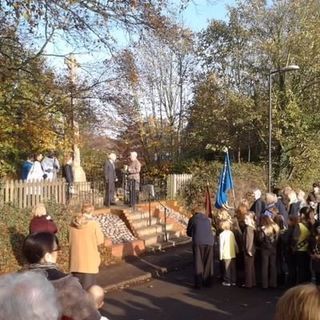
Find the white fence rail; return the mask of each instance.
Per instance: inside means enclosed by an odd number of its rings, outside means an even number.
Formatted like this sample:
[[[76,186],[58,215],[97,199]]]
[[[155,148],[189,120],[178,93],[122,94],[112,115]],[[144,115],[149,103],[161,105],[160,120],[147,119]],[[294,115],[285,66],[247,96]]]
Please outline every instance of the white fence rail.
[[[178,191],[192,178],[192,174],[172,174],[167,176],[167,198],[170,199],[175,199]]]
[[[71,190],[64,179],[58,179],[54,181],[40,181],[28,182],[21,180],[8,180],[0,181],[0,205],[7,203],[13,204],[18,208],[29,208],[41,202],[53,201],[60,204],[65,204],[75,208],[79,208],[83,202],[91,202],[96,208],[100,208],[104,206],[105,187],[104,182],[88,182],[74,183]],[[175,199],[179,190],[192,178],[192,174],[172,174],[167,176],[167,199]]]
[[[41,202],[53,201],[60,204],[67,204],[70,206],[79,208],[83,202],[90,202],[97,207],[102,207],[104,198],[104,183],[92,183],[88,182],[74,183],[71,189],[64,179],[58,179],[53,181],[36,181],[28,182],[21,180],[12,180],[0,181],[0,205],[7,203],[12,204],[19,208],[28,208],[32,207],[38,203]]]

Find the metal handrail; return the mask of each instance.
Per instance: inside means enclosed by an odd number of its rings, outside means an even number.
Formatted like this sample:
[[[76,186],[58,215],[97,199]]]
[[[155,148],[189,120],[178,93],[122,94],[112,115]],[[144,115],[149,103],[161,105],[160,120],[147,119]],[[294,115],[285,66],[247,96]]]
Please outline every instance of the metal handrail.
[[[159,201],[161,200],[156,201],[164,208],[164,230],[165,242],[168,242],[167,229],[166,231],[167,217],[167,210],[168,210],[166,206]]]

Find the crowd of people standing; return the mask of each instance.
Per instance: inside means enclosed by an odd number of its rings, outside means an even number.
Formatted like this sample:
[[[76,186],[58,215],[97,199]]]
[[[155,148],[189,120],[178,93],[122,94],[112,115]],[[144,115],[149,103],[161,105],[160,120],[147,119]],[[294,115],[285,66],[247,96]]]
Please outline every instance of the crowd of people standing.
[[[37,153],[33,156],[29,156],[26,161],[23,162],[21,170],[21,179],[25,181],[40,181],[46,179],[51,181],[56,179],[57,175],[60,170],[60,164],[54,152],[50,151],[47,155],[43,156],[41,153]]]
[[[60,249],[58,236],[59,232],[57,225],[47,213],[45,205],[40,202],[35,205],[32,211],[32,218],[29,225],[29,235],[25,238],[22,248],[22,254],[26,263],[20,272],[10,274],[0,277],[0,320],[14,319],[35,320],[101,320],[105,319],[98,310],[102,307],[104,300],[104,290],[95,283],[101,262],[99,248],[104,245],[104,235],[99,224],[92,215],[94,208],[90,203],[83,203],[81,213],[73,217],[68,231],[69,243],[69,273],[63,272],[57,264]],[[55,181],[61,168],[59,162],[54,153],[51,152],[43,158],[42,154],[36,154],[33,159],[29,158],[22,164],[21,179],[27,182]],[[129,197],[128,204],[133,207],[139,201],[140,175],[141,165],[135,152],[130,152],[130,163],[123,170],[127,180]],[[104,172],[106,183],[105,206],[115,205],[115,185],[117,178],[115,167],[116,155],[112,152],[105,163]],[[71,192],[73,184],[73,176],[72,157],[69,156],[62,167],[62,174],[69,186],[68,192]],[[36,188],[33,192],[40,193],[40,189]],[[41,294],[41,286],[43,297],[35,300]],[[46,311],[52,312],[47,315]]]
[[[105,182],[105,189],[104,206],[109,207],[116,204],[117,194],[116,190],[116,185],[119,180],[122,180],[122,188],[124,195],[124,202],[133,208],[139,202],[140,180],[140,173],[142,165],[138,159],[138,153],[132,150],[129,157],[128,165],[124,165],[122,169],[116,168],[117,155],[113,152],[108,155],[103,168],[102,169]],[[60,164],[55,152],[51,151],[46,155],[44,157],[41,153],[37,153],[32,156],[30,156],[22,163],[20,179],[27,182],[55,181],[60,175],[64,178],[67,184],[67,199],[71,198],[72,195],[76,193],[76,180],[75,182],[74,163],[73,159],[70,154],[65,157],[62,166]],[[32,194],[33,193],[40,195],[41,191],[38,187],[34,190],[29,189],[28,193]]]
[[[232,215],[227,208],[221,210],[211,219],[206,216],[202,198],[198,203],[193,216],[189,221],[187,232],[193,239],[195,282],[195,287],[207,286],[212,283],[214,260],[219,260],[211,258],[215,248],[219,249],[215,252],[220,261],[217,274],[221,276],[222,286],[239,286],[247,288],[252,288],[258,284],[263,288],[289,287],[313,281],[320,286],[320,226],[319,219],[320,187],[319,183],[313,183],[313,190],[305,199],[303,191],[296,192],[289,187],[282,189],[275,189],[273,193],[266,193],[263,198],[260,189],[255,189],[251,194],[254,198],[253,202],[243,199]],[[209,247],[209,250],[203,251],[203,247]]]
[[[22,254],[26,263],[19,272],[0,276],[0,319],[51,320],[101,320],[106,318],[101,315],[98,309],[102,307],[104,299],[104,290],[96,284],[96,277],[99,271],[100,259],[99,246],[104,244],[104,236],[99,224],[93,218],[92,214],[94,207],[90,204],[84,204],[81,213],[74,216],[69,227],[70,273],[63,272],[57,264],[60,248],[58,236],[59,231],[57,225],[47,213],[44,204],[40,203],[33,208],[31,220],[29,226],[29,235],[25,238],[22,248]]]

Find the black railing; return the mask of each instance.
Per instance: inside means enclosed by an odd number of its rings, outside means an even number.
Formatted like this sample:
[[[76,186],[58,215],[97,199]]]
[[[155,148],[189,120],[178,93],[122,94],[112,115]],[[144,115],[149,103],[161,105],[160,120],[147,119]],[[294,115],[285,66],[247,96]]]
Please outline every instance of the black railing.
[[[161,201],[158,201],[158,202],[164,209],[164,232],[165,242],[168,242],[167,227],[166,229],[167,223],[167,208],[163,203],[162,205]]]

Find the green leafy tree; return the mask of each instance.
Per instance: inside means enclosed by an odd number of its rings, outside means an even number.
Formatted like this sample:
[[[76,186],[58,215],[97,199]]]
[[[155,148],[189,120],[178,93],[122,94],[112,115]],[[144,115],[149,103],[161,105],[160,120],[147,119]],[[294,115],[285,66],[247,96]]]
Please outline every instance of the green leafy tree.
[[[229,22],[213,21],[199,37],[199,58],[203,68],[200,76],[202,81],[197,82],[195,96],[190,113],[190,125],[187,134],[197,136],[198,132],[192,128],[199,128],[203,124],[200,137],[203,146],[209,140],[214,144],[222,145],[227,144],[239,155],[239,150],[252,159],[257,160],[266,159],[268,130],[268,74],[271,69],[279,69],[291,64],[300,65],[300,72],[291,73],[278,73],[273,76],[272,106],[273,110],[273,148],[272,153],[275,171],[273,176],[279,181],[285,179],[299,179],[306,174],[310,167],[317,166],[317,155],[319,151],[314,142],[318,134],[319,122],[319,114],[316,110],[319,104],[319,63],[317,58],[319,54],[319,38],[316,31],[319,26],[319,1],[274,1],[270,4],[257,0],[239,1],[229,9],[230,17]],[[210,97],[210,88],[219,88],[214,90],[215,97]],[[210,120],[203,121],[207,110]],[[206,86],[208,91],[206,96],[204,93]]]

